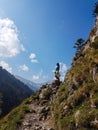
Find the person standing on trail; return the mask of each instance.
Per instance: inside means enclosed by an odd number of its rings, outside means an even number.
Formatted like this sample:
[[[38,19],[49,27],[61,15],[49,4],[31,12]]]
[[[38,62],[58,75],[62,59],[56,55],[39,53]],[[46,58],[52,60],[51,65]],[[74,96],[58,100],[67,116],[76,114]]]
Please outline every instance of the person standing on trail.
[[[60,71],[59,73],[60,68],[60,64],[58,63],[57,62],[55,72],[55,76],[58,81],[60,81]]]

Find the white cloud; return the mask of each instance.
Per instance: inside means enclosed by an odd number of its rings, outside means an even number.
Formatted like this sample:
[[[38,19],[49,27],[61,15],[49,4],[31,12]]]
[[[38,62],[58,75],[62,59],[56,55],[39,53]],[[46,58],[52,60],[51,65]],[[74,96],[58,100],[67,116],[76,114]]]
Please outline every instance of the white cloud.
[[[29,70],[28,66],[24,64],[24,65],[19,66],[20,70],[27,72]]]
[[[31,61],[31,62],[38,63],[38,60],[36,58],[36,54],[32,53],[31,53],[29,57]]]
[[[37,75],[33,75],[33,80],[39,80],[39,76]]]
[[[0,57],[12,57],[18,54],[19,53],[21,52],[19,51],[24,51],[25,49],[24,47],[20,42],[18,35],[18,30],[16,26],[13,21],[7,18],[3,19],[0,19]]]
[[[34,75],[33,74],[33,78],[32,76],[33,80],[38,80],[43,78],[44,80],[45,78],[45,76],[43,76],[43,70],[41,69],[38,74]]]
[[[60,65],[60,69],[61,77],[60,77],[63,82],[65,75],[68,68],[67,68],[66,64],[61,62]]]
[[[38,60],[36,59],[31,59],[31,62],[38,63]]]
[[[60,63],[61,68],[60,69],[61,72],[64,73],[67,71],[67,67],[66,64],[62,63]]]
[[[32,53],[30,55],[31,60],[32,58],[33,60],[36,56],[36,54]]]
[[[21,45],[21,50],[24,51],[26,50],[23,45],[22,43]]]
[[[1,66],[9,72],[12,73],[12,69],[9,65],[9,64],[4,61],[0,61],[0,66]]]

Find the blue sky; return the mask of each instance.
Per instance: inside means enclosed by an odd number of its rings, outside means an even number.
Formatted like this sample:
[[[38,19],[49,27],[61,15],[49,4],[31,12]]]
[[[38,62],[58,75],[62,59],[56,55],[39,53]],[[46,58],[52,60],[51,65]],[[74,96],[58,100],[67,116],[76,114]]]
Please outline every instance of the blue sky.
[[[96,0],[44,0],[0,0],[0,56],[0,65],[7,69],[10,72],[15,75],[18,75],[35,82],[44,82],[53,79],[54,75],[53,71],[57,62],[61,62],[61,72],[62,78],[65,74],[67,69],[69,69],[71,64],[72,58],[75,53],[75,49],[73,48],[75,41],[79,38],[87,39],[91,29],[93,28],[95,18],[91,15],[94,8],[94,4]]]

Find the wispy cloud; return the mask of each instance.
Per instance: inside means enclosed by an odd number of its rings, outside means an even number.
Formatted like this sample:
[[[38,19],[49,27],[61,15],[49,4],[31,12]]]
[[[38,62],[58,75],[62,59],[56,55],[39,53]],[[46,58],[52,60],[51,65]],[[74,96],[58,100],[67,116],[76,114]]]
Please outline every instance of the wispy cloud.
[[[20,70],[27,72],[29,70],[28,66],[24,64],[25,65],[20,65],[19,67],[19,71]]]
[[[36,58],[36,54],[35,53],[31,53],[29,57],[31,61],[31,62],[38,63],[38,60]]]
[[[39,75],[33,75],[33,80],[36,81],[34,80],[39,80],[40,76],[39,78]]]
[[[38,74],[32,76],[34,77],[32,77],[33,81],[37,80],[36,81],[44,79],[42,80],[44,80],[48,77],[44,75],[43,74],[43,70],[41,69]]]
[[[9,64],[4,61],[0,61],[0,66],[1,66],[9,72],[12,73],[12,69],[9,65]]]
[[[41,69],[37,75],[33,75],[32,79],[33,77],[33,80],[40,80],[38,79],[42,78],[42,76],[43,70]]]
[[[66,64],[61,62],[60,65],[61,66],[60,70],[63,74],[64,73],[67,71],[67,67]]]
[[[19,53],[21,52],[19,51],[25,51],[25,48],[24,47],[20,42],[18,35],[18,30],[16,26],[13,21],[7,18],[3,19],[0,19],[0,57],[11,57],[15,56]]]
[[[60,65],[60,70],[61,76],[61,80],[64,80],[65,75],[68,68],[67,68],[66,64],[61,62]]]

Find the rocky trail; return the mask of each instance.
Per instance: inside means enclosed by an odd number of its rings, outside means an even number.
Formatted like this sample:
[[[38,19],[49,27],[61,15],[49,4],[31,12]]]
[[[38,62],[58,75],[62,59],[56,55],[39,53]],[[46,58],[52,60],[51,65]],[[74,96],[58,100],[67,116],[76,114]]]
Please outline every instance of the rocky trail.
[[[21,121],[22,122],[21,125],[20,124],[17,130],[55,130],[54,128],[54,124],[51,108],[51,104],[54,103],[58,87],[58,83],[54,83],[56,84],[48,85],[44,85],[40,91],[39,92],[39,93],[35,98],[29,105],[28,103],[28,106],[30,110],[30,112],[26,113],[24,117]]]

